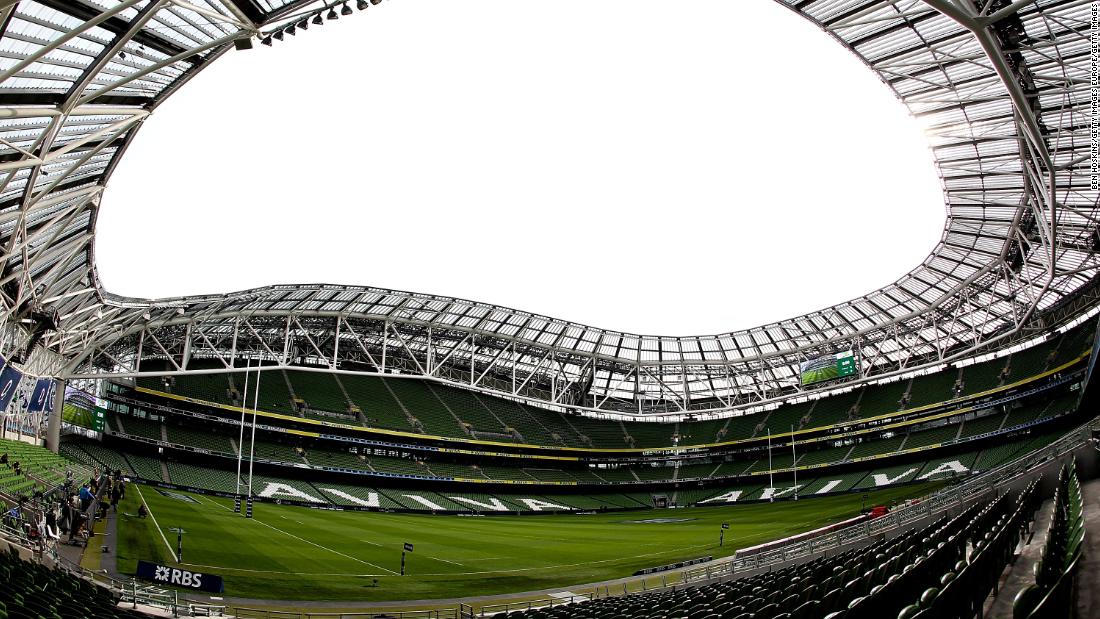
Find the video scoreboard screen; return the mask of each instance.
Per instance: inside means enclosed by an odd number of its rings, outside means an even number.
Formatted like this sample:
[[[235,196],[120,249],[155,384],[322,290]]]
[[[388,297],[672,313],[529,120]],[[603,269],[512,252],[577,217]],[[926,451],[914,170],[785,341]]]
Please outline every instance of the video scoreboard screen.
[[[854,355],[850,350],[832,355],[808,360],[800,363],[800,377],[802,386],[805,386],[855,375],[858,370]]]

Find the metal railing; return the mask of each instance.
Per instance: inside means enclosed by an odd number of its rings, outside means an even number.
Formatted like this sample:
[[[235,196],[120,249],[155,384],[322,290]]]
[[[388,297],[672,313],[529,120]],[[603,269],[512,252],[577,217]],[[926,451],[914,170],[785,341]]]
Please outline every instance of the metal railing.
[[[171,612],[173,617],[183,616],[188,617],[226,617],[226,606],[201,603],[181,598],[178,591],[165,589],[140,583],[132,579],[127,585],[121,589],[120,604],[129,604],[134,609],[143,606],[156,608]]]
[[[233,616],[239,619],[343,619],[347,618],[358,619],[459,619],[458,610],[454,608],[444,609],[416,610],[406,610],[386,612],[367,612],[361,613],[349,612],[305,612],[283,611],[253,608],[233,607],[231,611]]]
[[[493,615],[515,611],[526,611],[541,608],[549,608],[594,599],[599,596],[597,592],[571,595],[566,597],[552,597],[540,598],[531,600],[482,605],[476,612],[471,605],[460,604],[459,611],[462,618],[494,616]]]

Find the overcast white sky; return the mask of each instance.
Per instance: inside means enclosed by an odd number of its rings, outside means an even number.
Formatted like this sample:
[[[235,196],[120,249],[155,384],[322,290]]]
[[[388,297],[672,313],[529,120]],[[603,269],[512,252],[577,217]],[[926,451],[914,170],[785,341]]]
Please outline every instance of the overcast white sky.
[[[96,248],[100,277],[112,293],[149,297],[224,292],[277,283],[362,284],[475,299],[602,327],[651,334],[683,335],[725,332],[812,311],[883,286],[920,262],[939,239],[945,218],[942,193],[921,128],[868,69],[820,30],[768,0],[599,0],[555,2],[528,0],[391,0],[268,47],[230,53],[193,79],[154,114],[124,157],[105,194]]]

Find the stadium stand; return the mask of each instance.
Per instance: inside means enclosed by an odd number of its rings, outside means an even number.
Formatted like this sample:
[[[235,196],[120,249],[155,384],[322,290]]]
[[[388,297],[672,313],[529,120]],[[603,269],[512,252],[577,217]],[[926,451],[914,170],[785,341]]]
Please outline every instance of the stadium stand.
[[[1054,354],[1052,342],[1047,343],[1011,353],[1009,360],[1005,378],[1005,383],[1013,383],[1044,371],[1048,366]]]
[[[903,444],[903,449],[911,449],[921,447],[926,447],[945,442],[954,440],[961,428],[957,425],[952,424],[910,433]]]
[[[869,440],[856,444],[849,455],[849,459],[856,459],[869,457],[879,455],[896,451],[900,449],[905,436],[879,440]]]
[[[1005,369],[1007,365],[1007,358],[1000,358],[965,366],[962,371],[962,394],[967,395],[979,393],[994,389],[1002,385]]]
[[[807,427],[827,426],[847,421],[853,418],[862,390],[855,390],[816,401],[810,413],[810,423]]]
[[[358,471],[370,475],[409,476],[510,482],[599,484],[669,482],[679,479],[734,478],[770,469],[762,436],[757,450],[732,458],[720,454],[705,461],[695,461],[685,476],[676,466],[647,466],[620,460],[617,466],[592,469],[547,460],[531,467],[514,458],[503,461],[440,455],[422,451],[404,452],[350,447],[346,441],[335,442],[306,433],[288,433],[264,426],[257,432],[256,456],[264,461],[311,467]],[[839,445],[818,439],[798,444],[796,451],[800,468],[816,468],[846,461],[879,458],[895,453],[929,448],[1005,429],[1016,430],[1073,411],[1077,393],[1063,390],[1059,395],[1035,397],[1012,404],[1013,412],[986,414],[962,424],[940,417],[930,429],[927,424],[918,424],[919,431],[904,428],[885,439],[877,432],[861,432]],[[235,456],[236,414],[229,415],[231,423],[213,423],[173,414],[168,425],[120,412],[126,410],[140,415],[140,407],[119,403],[118,412],[110,412],[108,425],[161,443],[158,437],[167,436],[169,448],[197,449],[230,457]],[[434,386],[424,389],[421,380],[393,379],[400,392],[426,398],[457,423],[453,410],[468,411],[476,409],[479,420],[500,419],[485,403],[504,401],[467,393],[453,401],[447,399],[453,389]],[[578,425],[612,429],[613,434],[627,446],[627,427],[650,440],[663,441],[664,432],[672,432],[666,439],[671,442],[677,430],[700,424],[615,423],[576,416]],[[793,411],[804,419],[819,407],[837,407],[826,398],[750,416],[704,422],[707,432],[739,422],[745,428],[757,418],[755,431],[764,431],[769,420]],[[778,432],[770,468],[780,470],[792,467],[789,445]],[[840,395],[843,409],[863,397],[857,392]],[[153,468],[146,462],[140,475],[145,478]],[[251,432],[247,432],[243,446],[247,455]],[[647,436],[636,429],[640,427],[653,428]],[[515,434],[503,438],[522,437],[521,431],[513,427]],[[268,423],[283,424],[282,419],[270,419]],[[902,388],[894,385],[892,393],[897,394]],[[522,408],[516,403],[508,403],[515,410]]]
[[[119,470],[133,474],[134,470],[123,454],[108,448],[95,441],[82,441],[78,443],[66,443],[65,450],[73,449],[78,447],[84,451],[96,462],[98,466],[103,466],[113,470]]]
[[[162,431],[163,424],[158,420],[145,419],[140,417],[132,416],[126,417],[124,421],[120,416],[116,416],[114,420],[118,428],[129,434],[149,439],[155,441],[159,441],[164,440],[165,436],[163,429]]]
[[[343,394],[343,390],[335,375],[323,372],[293,371],[286,371],[287,380],[293,387],[295,393],[303,397],[304,410],[319,410],[338,414],[345,417],[349,415],[349,403]],[[325,419],[324,415],[318,418]]]
[[[230,376],[240,375],[228,374],[198,374],[167,377],[142,377],[137,380],[138,386],[168,392],[227,405],[236,404],[235,400],[229,396],[232,392],[230,381]],[[146,360],[141,370],[154,372],[161,371],[171,371],[175,367],[166,361],[160,360]],[[214,360],[194,359],[192,362],[196,370],[211,370],[223,368],[223,364]]]
[[[440,436],[459,437],[469,437],[470,433],[463,429],[458,419],[444,405],[434,393],[428,390],[427,386],[421,381],[409,379],[379,379],[388,388],[395,398],[426,433]]]
[[[354,405],[361,411],[366,426],[412,432],[416,430],[405,411],[381,379],[356,376],[345,376],[341,381]]]
[[[19,552],[16,546],[0,542],[0,582],[4,583],[0,588],[0,616],[13,619],[45,618],[86,619],[104,619],[123,618],[148,619],[150,615],[137,611],[118,607],[119,595],[86,579],[75,576],[64,570],[48,568],[32,559],[29,551]]]
[[[956,396],[955,388],[958,378],[958,370],[950,367],[949,368],[930,374],[914,377],[907,393],[906,408],[916,408],[950,400]]]
[[[792,427],[797,430],[802,428],[813,403],[802,403],[788,406],[783,406],[767,413],[764,422],[766,426],[772,428],[774,432],[779,432],[790,431]]]
[[[968,438],[999,430],[1002,426],[1007,415],[999,411],[997,412],[967,420],[963,423],[960,438]],[[990,411],[981,411],[987,413]]]
[[[605,497],[621,495],[605,488],[627,484],[668,484],[677,479],[709,478],[714,480],[708,488],[693,488],[676,499],[681,506],[697,501],[711,505],[711,499],[739,490],[735,498],[721,502],[743,502],[763,499],[769,469],[767,457],[683,465],[678,472],[675,466],[626,466],[611,468],[563,469],[523,462],[527,466],[482,463],[474,464],[382,456],[361,457],[346,451],[335,464],[340,468],[384,475],[392,481],[382,482],[380,477],[367,478],[359,474],[338,481],[309,475],[300,465],[278,473],[269,469],[255,475],[254,489],[258,494],[271,484],[285,484],[311,498],[276,493],[268,497],[345,505],[319,489],[324,487],[359,488],[361,492],[379,492],[393,497],[399,509],[422,510],[424,505],[406,496],[467,496],[469,488],[456,481],[452,491],[437,485],[431,491],[392,489],[403,485],[399,478],[423,477],[450,478],[499,483],[504,490],[494,495],[521,512],[528,508],[513,497],[561,496],[561,485],[577,486],[575,496],[590,497],[603,496],[609,510],[621,503]],[[853,447],[843,446],[808,452],[799,458],[799,495],[812,495],[874,489],[898,484],[960,478],[974,471],[985,470],[1044,446],[1060,433],[1056,429],[1047,433],[1020,437],[1008,442],[993,442],[987,447],[950,455],[938,455],[938,451],[916,452],[900,463],[881,463],[872,456],[885,454],[905,440],[903,436],[857,444],[871,456],[857,468],[834,471],[816,460],[826,463],[847,453]],[[232,493],[237,489],[231,469],[236,461],[228,458],[218,467],[192,465],[170,457],[162,460],[135,453],[121,453],[92,441],[66,442],[65,453],[96,454],[92,466],[108,465],[152,482],[162,482],[200,491]],[[787,470],[793,465],[790,452],[773,453],[772,469]],[[635,499],[626,506],[653,505],[649,493],[631,493]],[[794,494],[790,480],[779,479],[773,492]],[[651,492],[674,494],[677,489],[659,488]],[[307,457],[320,461],[317,450],[310,450]]]
[[[924,527],[863,547],[777,570],[733,580],[632,596],[598,598],[573,604],[508,613],[508,619],[563,619],[601,617],[686,617],[690,618],[739,617],[859,619],[885,617],[923,618],[973,616],[996,586],[996,576],[1011,557],[1010,549],[1024,535],[1036,509],[1036,492],[1034,483],[1021,492],[1004,495],[989,502],[975,504],[953,518],[943,517]]]
[[[167,467],[172,483],[184,486],[207,489],[218,492],[237,492],[235,476],[233,472],[203,467],[172,461],[167,461]]]
[[[949,406],[954,400],[1039,376],[1056,359],[1075,362],[1091,341],[1091,327],[1083,327],[1011,355],[961,368],[949,366],[936,373],[855,388],[847,392],[791,404],[784,404],[767,411],[723,419],[661,423],[607,420],[560,412],[414,378],[329,374],[299,370],[266,370],[261,385],[261,410],[336,423],[459,439],[598,449],[650,448],[740,440],[763,436],[769,428],[774,435],[794,429],[808,430],[925,407]],[[168,392],[218,404],[234,393],[228,384],[241,382],[242,374],[192,375],[169,386]],[[138,386],[158,392],[165,390],[163,380],[144,378],[137,381]],[[156,429],[139,423],[131,433],[155,438]],[[140,397],[156,399],[156,393],[144,392]],[[164,364],[151,363],[150,369],[163,369]]]
[[[870,417],[898,411],[904,409],[903,400],[904,396],[909,390],[911,382],[903,380],[881,385],[869,385],[863,389],[859,402],[859,417]]]
[[[1084,518],[1084,505],[1074,461],[1067,466],[1062,466],[1055,490],[1053,513],[1040,559],[1036,566],[1034,583],[1027,586],[1018,592],[1013,602],[1013,616],[1022,619],[1038,619],[1072,617],[1076,611],[1076,577],[1079,570],[1085,533]]]
[[[1087,353],[1091,350],[1095,335],[1095,326],[1089,323],[1085,327],[1071,330],[1062,335],[1061,340],[1058,342],[1054,356],[1050,367],[1056,367],[1066,364]]]
[[[70,458],[63,454],[55,454],[46,449],[20,441],[0,439],[0,453],[7,456],[5,465],[0,466],[0,491],[12,496],[24,495],[29,496],[37,490],[45,491],[61,485],[69,474],[78,478],[88,478],[90,469],[81,461]],[[19,462],[19,471],[17,474],[14,464]]]
[[[806,452],[800,455],[798,462],[799,466],[805,467],[823,464],[839,462],[846,460],[848,455],[853,449],[853,445],[844,445],[837,447],[829,447],[822,449],[818,449]]]
[[[178,444],[194,446],[216,452],[237,453],[233,446],[234,437],[218,432],[196,429],[177,424],[165,424],[167,438],[169,442]]]

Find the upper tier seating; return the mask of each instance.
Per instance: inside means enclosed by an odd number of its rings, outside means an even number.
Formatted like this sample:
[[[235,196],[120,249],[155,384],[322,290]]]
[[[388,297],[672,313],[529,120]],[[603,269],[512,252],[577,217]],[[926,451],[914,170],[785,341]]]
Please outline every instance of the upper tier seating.
[[[349,409],[349,402],[344,396],[343,391],[335,375],[322,372],[288,371],[286,375],[295,392],[305,403],[305,407],[313,409],[338,413],[347,413]]]
[[[958,379],[958,370],[950,367],[945,370],[931,374],[914,377],[909,392],[907,408],[915,408],[945,401],[955,397],[955,386]]]
[[[962,375],[962,393],[967,395],[981,393],[1003,385],[1003,374],[1007,365],[1007,358],[999,358],[963,367]]]
[[[940,372],[882,384],[857,387],[848,392],[731,418],[673,423],[650,423],[601,419],[565,413],[411,377],[389,376],[338,375],[300,370],[264,370],[260,388],[260,408],[267,411],[390,430],[456,438],[573,447],[608,448],[644,448],[703,444],[763,436],[769,430],[774,434],[843,423],[941,403],[962,395],[980,393],[1024,379],[1077,357],[1091,345],[1092,326],[1081,327],[1029,349],[962,368],[951,366]],[[178,376],[165,381],[160,378],[138,378],[139,386],[216,402],[238,404],[244,389],[244,373]],[[171,365],[154,359],[142,367],[152,370],[172,369]],[[199,359],[192,362],[197,368],[218,368],[221,362]],[[157,429],[135,426],[131,432],[151,436]],[[249,392],[254,391],[256,371],[249,375]]]
[[[457,457],[420,452],[412,460],[377,455],[360,457],[351,444],[261,429],[257,433],[255,455],[262,460],[309,466],[353,469],[371,473],[511,481],[575,481],[579,483],[612,483],[734,477],[769,470],[768,458],[761,448],[725,462],[722,454],[685,462],[686,471],[680,473],[673,467],[625,466],[587,471],[552,461],[542,461],[534,466],[520,462],[490,462],[480,466],[453,462]],[[911,431],[900,427],[891,438],[879,438],[876,433],[863,433],[844,439],[843,444],[812,438],[795,446],[799,467],[814,467],[938,446],[962,438],[1010,428],[1018,428],[1074,409],[1077,392],[1067,391],[1053,397],[1028,399],[1007,414],[999,411],[980,411],[984,415],[969,421]],[[112,411],[108,423],[130,433],[159,438],[166,431],[169,442],[235,457],[239,427],[231,423],[214,423],[174,414],[167,425]],[[653,428],[653,440],[662,442],[661,433],[700,424],[613,423],[585,418],[575,418],[581,427],[609,428],[626,445],[624,430],[630,428],[641,437],[640,428]],[[451,410],[438,395],[438,387],[422,390],[419,381],[396,379],[384,383],[400,384],[399,392],[415,388],[418,396],[429,396],[454,421]],[[465,392],[462,400],[470,407],[480,406],[478,415],[498,417],[483,402],[504,402]],[[779,470],[792,467],[790,447],[775,449],[770,467]],[[722,423],[742,422],[745,416],[707,422],[707,433]],[[247,426],[242,448],[247,455],[252,441]],[[800,408],[809,415],[824,401],[816,401]],[[784,409],[753,416],[766,421]],[[152,470],[146,464],[142,471],[134,471],[144,477]],[[120,467],[132,471],[137,462]],[[983,465],[992,462],[988,457],[979,459]],[[363,446],[363,454],[371,453],[371,448]],[[846,394],[848,401],[859,394]],[[510,403],[519,412],[525,408]]]

